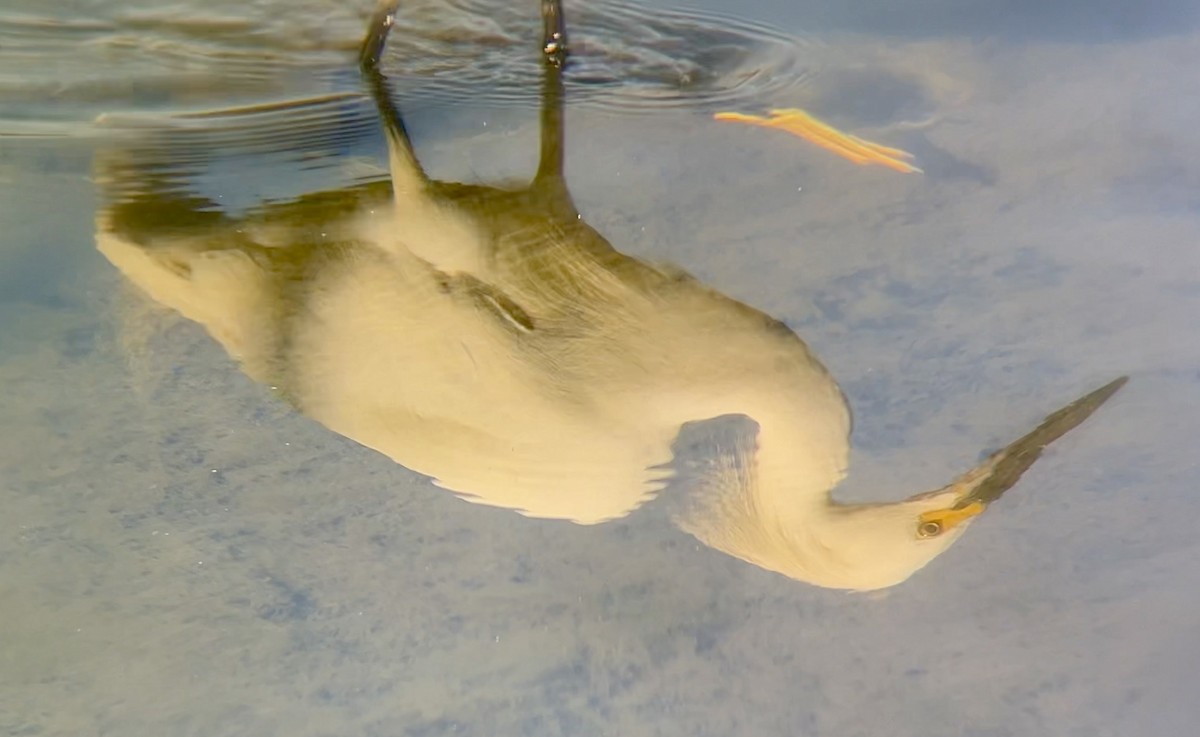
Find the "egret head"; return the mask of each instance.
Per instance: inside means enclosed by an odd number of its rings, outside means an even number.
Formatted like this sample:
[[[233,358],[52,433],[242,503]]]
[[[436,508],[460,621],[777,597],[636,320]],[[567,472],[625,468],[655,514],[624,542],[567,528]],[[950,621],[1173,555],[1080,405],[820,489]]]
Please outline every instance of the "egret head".
[[[1087,418],[1127,382],[1123,376],[1050,415],[1034,430],[995,453],[945,487],[892,503],[843,505],[832,500],[829,478],[815,477],[793,463],[794,454],[761,452],[755,455],[743,447],[735,461],[718,463],[694,506],[677,520],[682,527],[709,545],[764,568],[823,587],[864,591],[889,587],[901,583],[948,549],[986,508],[1007,491],[1040,456],[1045,447]]]
[[[945,488],[892,503],[842,505],[832,500],[828,487],[800,489],[777,478],[744,467],[739,474],[729,474],[693,499],[693,505],[675,520],[681,527],[714,548],[794,579],[829,588],[863,591],[885,588],[901,583],[948,549],[987,506],[974,496],[972,482],[982,477],[978,468]],[[755,461],[770,462],[761,454]]]
[[[817,529],[805,532],[815,537],[817,545],[806,565],[809,581],[827,587],[864,591],[890,587],[906,580],[952,546],[986,507],[958,483],[937,491],[921,494],[897,503],[850,505],[830,505]]]

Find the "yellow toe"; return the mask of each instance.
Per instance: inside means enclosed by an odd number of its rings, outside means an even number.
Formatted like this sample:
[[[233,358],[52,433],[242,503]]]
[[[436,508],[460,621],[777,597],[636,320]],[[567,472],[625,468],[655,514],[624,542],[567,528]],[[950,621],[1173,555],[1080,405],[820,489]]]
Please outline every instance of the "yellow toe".
[[[797,136],[860,165],[880,165],[904,173],[920,173],[921,169],[909,162],[914,157],[908,152],[866,140],[841,131],[798,108],[770,109],[768,117],[732,112],[719,112],[714,115],[714,120],[738,122],[763,127],[779,129]]]

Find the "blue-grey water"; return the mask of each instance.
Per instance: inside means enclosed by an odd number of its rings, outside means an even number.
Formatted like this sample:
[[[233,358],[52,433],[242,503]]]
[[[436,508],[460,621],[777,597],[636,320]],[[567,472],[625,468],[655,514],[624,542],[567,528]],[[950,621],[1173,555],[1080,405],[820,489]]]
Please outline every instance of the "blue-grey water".
[[[113,169],[131,158],[233,214],[386,175],[386,147],[353,61],[371,0],[6,1],[0,5],[0,735],[383,735],[410,736],[670,735],[1189,736],[1200,730],[1200,455],[1200,139],[1200,15],[1194,3],[793,2],[698,2],[678,13],[663,3],[565,3],[577,60],[567,73],[567,178],[580,212],[619,249],[644,261],[675,263],[715,289],[778,318],[801,335],[835,375],[854,413],[850,474],[836,495],[846,501],[885,501],[940,486],[1081,393],[1122,374],[1131,382],[1089,421],[1063,439],[945,555],[886,593],[854,594],[808,586],[710,549],[671,525],[654,503],[605,525],[582,526],[464,502],[417,474],[313,421],[245,374],[205,329],[150,301],[95,249],[95,219]],[[530,174],[537,148],[537,2],[421,0],[406,9],[385,63],[423,163],[441,180],[489,181]],[[714,111],[802,107],[840,127],[913,153],[923,175],[857,166],[784,133],[712,121]]]

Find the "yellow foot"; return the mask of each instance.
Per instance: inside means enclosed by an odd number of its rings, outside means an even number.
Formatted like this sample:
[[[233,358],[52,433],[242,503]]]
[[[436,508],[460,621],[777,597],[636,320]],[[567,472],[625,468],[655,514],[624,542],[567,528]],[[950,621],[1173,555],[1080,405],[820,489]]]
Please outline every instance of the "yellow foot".
[[[790,108],[769,110],[770,118],[733,112],[722,112],[714,114],[714,120],[733,121],[764,127],[780,129],[801,137],[820,147],[824,148],[860,165],[878,164],[903,173],[921,173],[922,170],[910,163],[914,156],[905,151],[864,140],[851,134],[844,133],[821,121],[800,109]]]

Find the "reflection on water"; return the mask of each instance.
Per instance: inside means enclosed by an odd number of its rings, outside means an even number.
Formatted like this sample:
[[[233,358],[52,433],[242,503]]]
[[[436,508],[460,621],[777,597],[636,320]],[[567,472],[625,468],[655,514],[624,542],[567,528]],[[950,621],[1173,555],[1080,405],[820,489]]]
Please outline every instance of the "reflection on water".
[[[831,376],[800,339],[779,321],[714,291],[673,267],[653,266],[618,252],[578,214],[563,177],[564,122],[561,57],[548,55],[543,67],[540,162],[529,186],[511,189],[431,180],[422,168],[375,63],[392,20],[378,15],[365,48],[372,65],[367,73],[388,137],[391,182],[367,184],[261,207],[236,220],[176,179],[185,170],[169,148],[106,153],[95,173],[113,202],[97,215],[97,247],[125,276],[153,298],[203,325],[252,378],[270,385],[327,427],[369,446],[474,502],[515,509],[528,516],[597,523],[625,516],[661,490],[672,463],[671,447],[683,424],[730,415],[748,416],[757,428],[721,448],[695,478],[675,521],[709,545],[770,570],[827,587],[866,590],[898,584],[948,548],[978,514],[1016,482],[1047,445],[1087,417],[1124,383],[1116,381],[1070,407],[942,490],[893,503],[846,505],[833,502],[829,493],[846,473],[850,411]]]
[[[998,8],[978,1],[814,5],[752,0],[728,29],[708,15],[569,9],[579,63],[565,74],[569,199],[496,183],[530,176],[539,148],[536,4],[411,2],[382,64],[434,192],[425,214],[486,234],[523,232],[541,260],[518,257],[519,234],[490,250],[509,259],[452,271],[433,263],[482,251],[398,247],[370,225],[397,218],[377,105],[352,64],[371,0],[78,0],[52,12],[42,0],[9,0],[0,11],[0,670],[0,735],[305,735],[897,735],[1195,735],[1194,684],[1200,676],[1200,551],[1194,439],[1200,431],[1199,252],[1199,38],[1180,12],[1099,42],[1095,27],[1118,3]],[[977,450],[999,448],[1069,399],[1125,373],[1134,379],[1096,415],[1052,446],[961,542],[902,585],[864,596],[800,584],[702,544],[671,523],[721,518],[722,491],[769,487],[751,474],[780,426],[847,454],[840,401],[796,424],[788,376],[830,389],[791,333],[796,330],[835,377],[856,417],[841,500],[880,505],[982,465],[989,480],[927,524],[963,526],[1087,403],[1057,415],[994,465]],[[924,176],[854,166],[789,136],[712,121],[713,112],[793,108],[915,156]],[[757,384],[740,374],[707,396],[620,393],[638,357],[660,386],[687,386],[670,362],[688,346],[716,352],[728,366],[696,361],[695,380],[740,370],[778,380],[782,398],[763,409],[711,405]],[[456,498],[484,488],[509,506],[533,504],[503,479],[522,469],[542,480],[557,467],[593,508],[544,510],[570,519],[617,517],[594,526],[533,518]],[[503,467],[517,447],[462,452],[461,436],[479,427],[480,385],[531,437],[563,447],[561,456]],[[453,442],[393,443],[388,415],[368,412],[388,396],[463,418]],[[355,382],[406,351],[414,360],[393,371],[452,391],[415,397],[391,375],[355,395]],[[552,326],[587,326],[617,349],[588,365],[562,346],[598,347]],[[750,21],[813,31],[808,19],[837,16],[799,45]],[[98,214],[106,250],[145,268],[128,279],[96,248]],[[473,363],[445,336],[445,320],[468,326]],[[440,479],[453,493],[349,437],[371,443]],[[155,284],[202,325],[145,297]],[[375,340],[349,368],[334,346]],[[199,281],[230,299],[182,303]],[[544,234],[559,226],[563,258],[551,258]],[[662,19],[653,34],[629,27],[629,17]],[[689,91],[675,70],[706,65]],[[570,433],[520,425],[528,413]],[[433,358],[460,373],[432,380]],[[598,63],[599,83],[574,77]],[[413,59],[410,42],[438,51]]]

